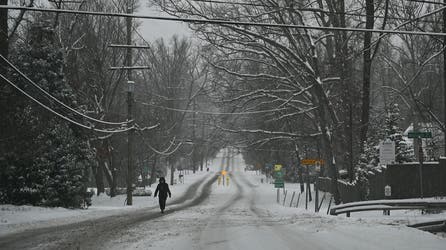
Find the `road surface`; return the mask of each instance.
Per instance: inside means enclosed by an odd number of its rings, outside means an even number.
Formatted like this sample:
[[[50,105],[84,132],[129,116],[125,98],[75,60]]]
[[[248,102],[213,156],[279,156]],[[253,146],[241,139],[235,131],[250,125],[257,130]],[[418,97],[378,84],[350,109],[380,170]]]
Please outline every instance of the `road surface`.
[[[383,223],[372,223],[357,219],[316,214],[297,208],[284,207],[275,203],[275,191],[270,184],[261,183],[259,177],[252,172],[244,172],[245,165],[240,155],[231,160],[223,160],[220,167],[228,170],[230,177],[229,185],[218,185],[216,174],[220,169],[216,168],[202,179],[190,186],[183,197],[168,205],[165,214],[161,214],[157,208],[138,210],[114,216],[61,226],[30,230],[0,238],[0,249],[179,249],[241,249],[245,250],[256,249],[300,249],[304,250],[319,249],[445,249],[446,239],[437,236],[400,225],[387,225]]]

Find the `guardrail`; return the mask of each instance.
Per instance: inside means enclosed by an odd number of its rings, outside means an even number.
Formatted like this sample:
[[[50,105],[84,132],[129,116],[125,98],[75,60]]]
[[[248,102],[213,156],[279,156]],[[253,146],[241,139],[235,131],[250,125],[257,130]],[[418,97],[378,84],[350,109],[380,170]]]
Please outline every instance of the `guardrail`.
[[[436,221],[431,221],[427,222],[412,224],[408,225],[409,227],[416,228],[420,230],[431,232],[431,233],[446,232],[446,220],[434,220]]]
[[[446,210],[446,200],[424,199],[410,199],[406,200],[379,200],[373,201],[353,202],[335,206],[329,210],[331,215],[336,215],[345,213],[349,217],[352,212],[370,211],[377,210],[382,210],[389,213],[390,210],[398,210],[437,209],[442,209]]]

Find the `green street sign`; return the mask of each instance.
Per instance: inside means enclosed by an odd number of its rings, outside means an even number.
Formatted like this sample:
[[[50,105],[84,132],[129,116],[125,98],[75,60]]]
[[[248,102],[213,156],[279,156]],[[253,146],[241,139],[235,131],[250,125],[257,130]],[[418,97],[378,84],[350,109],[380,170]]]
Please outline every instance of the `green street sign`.
[[[275,178],[279,179],[283,178],[283,173],[281,172],[275,172]]]
[[[412,131],[410,132],[408,132],[408,138],[432,138],[432,133],[430,132],[413,131]]]
[[[143,168],[143,173],[146,173],[144,174],[149,173],[149,166],[148,165],[144,165]]]
[[[284,184],[283,180],[281,181],[276,180],[274,183],[274,187],[277,188],[284,188]]]

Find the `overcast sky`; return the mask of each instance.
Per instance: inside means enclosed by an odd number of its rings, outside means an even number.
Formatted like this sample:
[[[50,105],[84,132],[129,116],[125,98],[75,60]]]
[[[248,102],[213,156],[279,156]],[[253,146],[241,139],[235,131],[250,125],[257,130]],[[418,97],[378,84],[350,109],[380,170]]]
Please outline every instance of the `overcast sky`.
[[[176,34],[181,37],[184,36],[191,36],[191,33],[188,28],[186,24],[180,22],[166,21],[154,20],[140,19],[137,21],[141,22],[140,32],[144,37],[145,40],[149,41],[153,41],[159,38],[169,39]],[[161,12],[153,8],[149,9],[146,5],[146,1],[141,1],[141,6],[137,13],[146,15],[167,16],[167,14]]]
[[[181,37],[184,36],[190,37],[192,35],[188,28],[186,24],[180,22],[166,21],[153,20],[143,19],[137,19],[138,22],[141,22],[140,31],[145,40],[149,41],[153,41],[161,38],[168,39],[176,34]],[[154,8],[147,7],[147,3],[151,0],[139,0],[140,8],[135,13],[146,15],[161,16],[169,16]],[[38,6],[45,6],[49,5],[48,0],[35,0],[35,4]]]

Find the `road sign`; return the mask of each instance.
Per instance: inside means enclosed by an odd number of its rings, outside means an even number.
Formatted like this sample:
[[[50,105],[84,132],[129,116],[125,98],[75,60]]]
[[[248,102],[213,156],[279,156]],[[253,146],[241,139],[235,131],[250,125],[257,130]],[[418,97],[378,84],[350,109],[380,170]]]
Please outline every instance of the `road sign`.
[[[379,146],[380,150],[379,151],[379,160],[381,164],[390,164],[394,162],[395,162],[395,142],[394,142],[390,140],[386,140],[386,141],[381,142]]]
[[[274,181],[274,187],[277,188],[284,188],[284,182],[283,181],[279,182],[280,181],[276,181],[275,183]]]
[[[324,165],[325,161],[321,159],[302,159],[301,161],[301,165]]]
[[[415,131],[411,131],[409,132],[408,133],[408,138],[432,138],[432,133],[430,132]]]
[[[274,167],[274,174],[275,180],[274,184],[275,188],[284,188],[283,171],[284,170],[282,165],[280,164],[275,164]]]
[[[391,187],[388,185],[386,185],[385,188],[385,197],[390,197],[391,195]]]
[[[279,171],[276,171],[275,174],[275,178],[278,179],[282,179],[283,177],[283,172]]]

